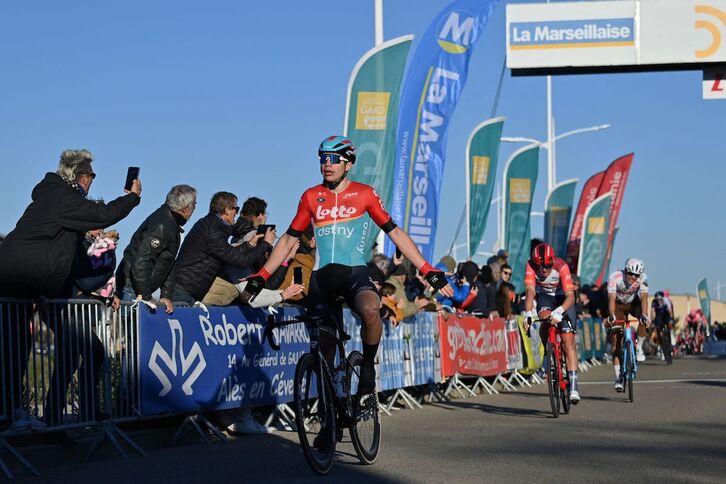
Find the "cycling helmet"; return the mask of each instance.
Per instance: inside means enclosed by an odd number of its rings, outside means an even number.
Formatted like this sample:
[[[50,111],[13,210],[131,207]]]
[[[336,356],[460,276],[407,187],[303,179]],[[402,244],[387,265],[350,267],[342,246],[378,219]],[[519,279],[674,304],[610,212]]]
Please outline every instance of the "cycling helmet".
[[[320,144],[318,151],[319,156],[325,153],[336,153],[352,163],[355,163],[356,159],[356,150],[354,145],[348,138],[341,136],[334,135],[326,138]]]
[[[554,265],[555,255],[554,250],[549,244],[545,243],[541,243],[534,247],[532,251],[530,260],[535,267],[550,266]]]
[[[635,258],[630,258],[626,260],[625,269],[626,273],[629,273],[634,275],[639,276],[644,272],[644,264],[642,260]]]
[[[663,298],[664,296],[664,292],[662,291],[657,291],[655,294],[655,298]]]

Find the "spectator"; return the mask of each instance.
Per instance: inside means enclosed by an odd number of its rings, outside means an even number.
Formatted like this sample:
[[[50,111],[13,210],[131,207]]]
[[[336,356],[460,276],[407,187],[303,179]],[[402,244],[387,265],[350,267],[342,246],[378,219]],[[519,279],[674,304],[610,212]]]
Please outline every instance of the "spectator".
[[[436,295],[436,301],[441,304],[454,308],[459,307],[466,299],[470,290],[469,286],[463,284],[463,280],[460,274],[455,272],[457,265],[455,259],[448,255],[441,258],[440,262],[434,268],[444,271],[448,282],[454,290],[454,294],[451,298],[447,298],[441,295]]]
[[[235,222],[234,231],[235,236],[244,239],[245,235],[249,236],[250,231],[256,231],[259,226],[267,223],[267,203],[262,199],[255,197],[250,197],[243,203],[238,220]]]
[[[485,317],[489,317],[493,307],[493,300],[489,300],[489,292],[485,284],[479,278],[480,268],[472,261],[467,261],[462,266],[461,270],[463,278],[471,287],[467,300],[462,304],[462,308],[469,312]]]
[[[290,263],[289,263],[286,277],[282,285],[284,287],[289,287],[293,282],[293,278],[296,267],[300,267],[302,272],[302,283],[305,289],[309,287],[311,275],[315,265],[315,255],[316,241],[313,232],[312,225],[301,235],[299,249]],[[303,305],[307,294],[304,290],[299,294],[292,296],[289,300]]]
[[[77,295],[82,298],[91,298],[99,300],[107,304],[113,298],[115,286],[114,272],[116,268],[116,248],[119,237],[118,232],[113,230],[107,232],[101,229],[87,232],[85,239],[79,248],[78,260],[76,264],[76,272],[74,276],[74,284],[77,290]]]
[[[253,241],[244,242],[237,246],[230,245],[229,239],[233,233],[234,218],[239,211],[236,195],[228,192],[219,192],[214,194],[210,202],[209,213],[194,224],[182,244],[172,275],[175,285],[172,299],[192,305],[197,301],[202,301],[212,285],[216,277],[220,275],[225,263],[242,269],[247,268],[260,259],[270,250],[275,234],[273,230],[268,230],[262,241],[255,237]]]
[[[414,315],[429,303],[427,300],[422,298],[418,299],[414,302],[410,302],[406,297],[404,284],[406,280],[408,272],[406,268],[406,264],[400,264],[395,269],[386,282],[387,283],[392,285],[395,289],[393,296],[396,302],[396,306],[401,308],[403,319]]]
[[[497,262],[493,262],[488,264],[489,268],[490,266],[491,272],[492,280],[495,285],[495,287],[498,287],[501,279],[501,266],[502,265]]]
[[[164,305],[167,315],[173,311],[174,280],[171,276],[174,263],[179,248],[182,228],[191,217],[196,207],[196,190],[189,185],[178,185],[171,188],[166,197],[165,203],[145,219],[133,235],[116,272],[117,286],[115,304],[117,309],[120,300],[130,301],[140,298],[145,301],[152,301],[152,294],[161,287],[160,302]]]
[[[500,266],[500,278],[498,282],[499,287],[503,282],[507,282],[511,284],[512,272],[512,267],[506,263],[505,263]]]
[[[381,286],[380,291],[382,307],[381,308],[381,315],[382,319],[386,319],[395,326],[404,319],[403,309],[407,303],[406,301],[400,301],[396,299],[396,287],[393,283],[385,282]]]
[[[46,173],[44,178],[32,191],[32,201],[12,231],[0,247],[0,296],[27,299],[38,295],[47,298],[65,298],[73,296],[74,263],[78,248],[87,231],[110,226],[127,216],[140,201],[141,183],[135,179],[129,193],[106,204],[86,199],[96,175],[92,168],[93,155],[88,150],[65,150],[61,155],[56,173]],[[80,372],[79,399],[81,418],[85,420],[94,416],[97,402],[94,391],[100,375],[100,364],[97,358],[99,350],[103,356],[103,347],[97,336],[80,322],[53,312],[53,318],[45,320],[55,336],[55,362],[45,409],[48,424],[57,424],[66,408],[66,393],[73,374],[79,368],[80,358],[84,354]],[[7,347],[3,349],[3,406],[8,413],[19,410],[22,399],[22,377],[27,366],[29,349],[28,324],[33,308],[27,304],[10,315],[15,324],[8,324],[2,339]]]
[[[496,309],[496,296],[497,288],[492,275],[492,268],[488,265],[483,265],[480,270],[477,281],[481,283],[479,291],[482,285],[486,292],[487,304],[490,312],[489,317],[494,318],[500,316],[499,315]]]
[[[507,319],[510,319],[514,313],[513,306],[513,300],[516,295],[516,289],[511,283],[503,282],[497,290],[496,299],[496,310],[499,315]]]

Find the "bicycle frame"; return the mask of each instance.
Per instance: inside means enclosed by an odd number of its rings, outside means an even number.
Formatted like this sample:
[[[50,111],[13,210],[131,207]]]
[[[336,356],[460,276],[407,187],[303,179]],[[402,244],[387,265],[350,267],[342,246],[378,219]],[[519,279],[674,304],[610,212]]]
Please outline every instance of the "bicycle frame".
[[[563,378],[562,359],[562,344],[561,333],[557,324],[552,324],[550,323],[548,331],[548,342],[553,342],[555,351],[555,359],[557,363],[557,373],[560,390],[563,392],[567,391],[567,386],[564,376]]]
[[[623,320],[616,320],[615,323],[622,323],[623,334],[623,338],[621,352],[621,376],[626,377],[626,370],[628,359],[632,359],[634,370],[633,379],[638,370],[637,359],[635,355],[635,339],[633,335],[633,329],[631,326],[630,322],[636,320],[625,319]]]

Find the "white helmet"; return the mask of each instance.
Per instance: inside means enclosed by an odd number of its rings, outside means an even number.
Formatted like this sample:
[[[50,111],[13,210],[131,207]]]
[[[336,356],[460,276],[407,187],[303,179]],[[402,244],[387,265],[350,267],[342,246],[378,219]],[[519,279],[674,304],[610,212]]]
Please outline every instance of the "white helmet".
[[[637,258],[630,258],[626,260],[625,269],[626,273],[633,274],[639,276],[643,273],[644,269],[644,262]]]

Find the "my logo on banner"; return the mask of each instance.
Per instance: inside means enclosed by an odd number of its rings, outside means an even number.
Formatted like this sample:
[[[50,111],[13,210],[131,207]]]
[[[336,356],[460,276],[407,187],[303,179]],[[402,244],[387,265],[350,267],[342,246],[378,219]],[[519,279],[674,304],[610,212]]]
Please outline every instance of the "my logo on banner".
[[[198,342],[194,342],[187,354],[183,346],[184,338],[183,328],[177,319],[169,319],[168,322],[172,336],[172,343],[171,354],[167,352],[157,340],[154,345],[148,365],[153,374],[158,378],[163,387],[157,396],[162,397],[168,394],[172,387],[171,381],[159,364],[159,358],[165,365],[167,370],[176,377],[179,369],[177,359],[181,364],[181,375],[186,377],[181,387],[185,395],[189,396],[193,395],[192,386],[206,368],[206,361]]]
[[[696,58],[701,59],[705,59],[714,55],[720,50],[722,42],[722,36],[721,29],[718,24],[708,20],[696,20],[695,27],[698,30],[705,30],[710,34],[711,42],[709,46],[704,49],[695,51]],[[721,22],[724,29],[726,29],[726,12],[712,6],[706,5],[695,5],[695,13],[709,16]]]
[[[387,123],[387,115],[391,93],[389,92],[358,92],[357,109],[355,121],[355,128],[359,130],[385,130]]]
[[[442,22],[442,26],[437,41],[443,50],[452,54],[461,54],[466,52],[472,39],[472,33],[475,23],[474,17],[469,12],[454,11]]]

